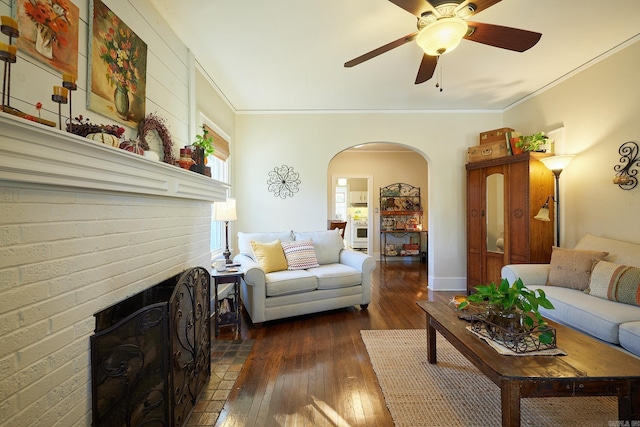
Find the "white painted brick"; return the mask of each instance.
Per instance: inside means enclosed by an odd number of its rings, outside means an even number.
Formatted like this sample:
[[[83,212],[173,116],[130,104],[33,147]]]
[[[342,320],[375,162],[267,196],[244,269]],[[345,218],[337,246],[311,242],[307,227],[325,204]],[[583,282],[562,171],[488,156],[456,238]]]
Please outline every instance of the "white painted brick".
[[[10,312],[0,316],[0,336],[11,332],[17,329],[20,325],[20,317],[18,312]]]
[[[97,217],[97,212],[99,208],[95,206],[72,204],[67,204],[53,205],[53,204],[49,206],[50,214],[50,221],[55,222],[84,221],[94,221]]]
[[[36,224],[24,225],[19,227],[20,233],[20,243],[25,244],[41,242],[47,242],[59,240],[72,239],[80,237],[78,224],[74,222],[67,223],[57,223],[53,224],[49,223],[43,224]]]
[[[87,369],[87,362],[89,358],[90,345],[89,344],[89,335],[86,336],[73,342],[50,355],[47,358],[48,365],[50,369],[57,369],[68,363],[74,363],[74,373],[79,371],[77,364],[82,363],[82,368]]]
[[[0,246],[0,268],[8,268],[23,265],[25,259],[33,260],[33,262],[43,262],[50,259],[50,249],[48,245],[43,243],[44,244],[21,245],[7,246],[3,248]]]
[[[67,259],[55,260],[37,264],[28,264],[20,267],[19,269],[22,283],[27,284],[37,282],[44,282],[54,278],[70,274],[75,271],[75,263],[74,259],[68,258]]]
[[[46,205],[52,205],[63,204],[65,205],[77,203],[78,198],[77,194],[73,192],[63,191],[30,189],[29,191],[20,192],[20,202],[27,204],[42,204],[46,201]]]
[[[4,358],[0,359],[0,382],[8,378],[17,372],[18,366],[17,361],[15,355],[12,354]],[[2,400],[1,396],[0,400]]]
[[[43,283],[38,283],[36,284],[30,284],[21,286],[17,286],[7,291],[1,293],[0,297],[2,301],[2,305],[0,305],[0,314],[8,313],[16,310],[16,309],[43,301],[49,296],[49,293],[47,285]]]
[[[0,269],[0,299],[3,292],[16,287],[19,285],[19,270],[16,268],[9,269]]]
[[[49,406],[48,394],[55,390],[57,390],[70,378],[74,375],[73,366],[70,362],[60,368],[47,373],[36,380],[29,382],[26,386],[21,383],[21,390],[19,391],[20,405],[21,410],[29,406],[22,402],[35,402],[39,401],[43,398],[46,398],[46,406]]]
[[[23,327],[11,333],[3,335],[1,338],[2,344],[0,347],[0,358],[4,358],[4,357],[41,340],[48,334],[48,322],[44,321],[37,324],[32,325],[28,327]]]
[[[0,217],[2,220],[3,225],[9,225],[29,223],[41,223],[49,221],[49,210],[47,205],[14,204],[2,204],[0,207]]]
[[[20,315],[23,326],[27,326],[49,318],[57,313],[73,308],[76,304],[75,295],[71,294],[48,298],[35,304],[24,307],[20,311]]]
[[[0,227],[0,247],[4,246],[15,245],[20,243],[20,226],[16,225],[6,226]]]
[[[3,427],[9,427],[18,424],[10,424],[9,419],[13,416],[18,412],[18,398],[17,393],[9,397],[0,397],[0,420],[3,420]],[[0,396],[2,395],[1,388],[0,389]],[[13,390],[17,390],[17,387]]]
[[[21,349],[17,352],[18,358],[19,369],[24,370],[40,361],[46,361],[46,357],[72,343],[74,339],[74,332],[72,328],[67,329],[58,333],[54,333],[32,344]]]
[[[12,375],[0,381],[0,402],[9,399],[13,396],[17,395],[17,393],[20,388],[19,374],[17,372]]]
[[[91,401],[90,390],[88,397],[82,390],[78,390],[67,400],[74,403],[75,405],[55,419],[54,423],[49,426],[53,427],[81,427],[90,426],[92,422],[91,415]]]

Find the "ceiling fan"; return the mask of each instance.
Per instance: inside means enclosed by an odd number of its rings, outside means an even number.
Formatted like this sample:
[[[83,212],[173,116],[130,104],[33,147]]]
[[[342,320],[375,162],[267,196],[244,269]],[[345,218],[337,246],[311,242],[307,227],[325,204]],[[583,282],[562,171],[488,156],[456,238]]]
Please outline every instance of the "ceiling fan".
[[[344,67],[352,67],[382,54],[411,41],[415,40],[424,52],[415,83],[420,84],[432,78],[440,55],[450,52],[464,39],[504,49],[523,52],[534,46],[540,39],[543,34],[520,29],[490,24],[466,21],[468,18],[496,4],[502,0],[388,0],[394,4],[417,16],[417,31],[364,54],[345,63]]]

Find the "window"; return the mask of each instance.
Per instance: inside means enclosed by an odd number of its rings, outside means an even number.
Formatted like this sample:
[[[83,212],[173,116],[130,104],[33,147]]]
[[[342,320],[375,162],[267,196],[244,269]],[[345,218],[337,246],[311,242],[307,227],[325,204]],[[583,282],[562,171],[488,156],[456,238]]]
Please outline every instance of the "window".
[[[225,183],[230,183],[230,171],[229,162],[230,152],[228,138],[225,134],[203,116],[203,120],[205,123],[201,126],[209,132],[208,135],[213,138],[214,152],[207,160],[207,164],[211,167],[212,173],[212,178]],[[222,253],[226,246],[225,237],[225,227],[223,222],[218,221],[214,221],[212,216],[211,221],[211,226],[210,247],[213,259]],[[226,198],[230,197],[229,193]]]

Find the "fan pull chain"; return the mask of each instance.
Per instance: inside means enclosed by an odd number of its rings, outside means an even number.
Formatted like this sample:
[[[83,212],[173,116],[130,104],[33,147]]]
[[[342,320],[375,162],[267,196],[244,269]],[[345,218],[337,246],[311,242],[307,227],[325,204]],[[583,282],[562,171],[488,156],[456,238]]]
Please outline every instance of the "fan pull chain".
[[[436,88],[439,88],[439,92],[443,92],[442,75],[442,65],[440,61],[441,56],[437,56],[437,69],[436,73],[437,77]]]

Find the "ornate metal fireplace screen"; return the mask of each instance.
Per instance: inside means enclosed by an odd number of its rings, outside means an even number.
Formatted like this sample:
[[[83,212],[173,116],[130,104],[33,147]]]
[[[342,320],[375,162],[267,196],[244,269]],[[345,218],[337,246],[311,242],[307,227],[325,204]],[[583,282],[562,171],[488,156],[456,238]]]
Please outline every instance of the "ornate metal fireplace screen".
[[[96,322],[95,334],[91,338],[93,421],[93,426],[184,426],[200,394],[210,377],[211,352],[210,331],[210,274],[203,268],[197,266],[95,314]]]

